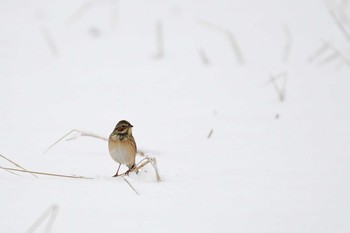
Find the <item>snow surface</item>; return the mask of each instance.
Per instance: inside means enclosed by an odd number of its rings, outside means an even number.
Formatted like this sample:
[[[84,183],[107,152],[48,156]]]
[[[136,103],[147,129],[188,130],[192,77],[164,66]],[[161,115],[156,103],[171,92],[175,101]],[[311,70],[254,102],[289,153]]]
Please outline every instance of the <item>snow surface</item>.
[[[244,232],[253,233],[350,232],[350,227],[350,142],[350,67],[337,68],[333,63],[308,62],[308,58],[326,41],[331,41],[342,49],[349,45],[330,15],[324,2],[319,0],[299,1],[276,0],[226,1],[192,0],[150,1],[132,0],[78,1],[58,0],[46,1],[2,0],[0,4],[0,153],[30,170],[63,174],[73,174],[96,178],[88,180],[40,176],[39,180],[28,174],[15,175],[0,170],[0,232],[26,232],[45,210],[55,204],[59,209],[50,232]],[[141,195],[136,195],[123,179],[110,177],[116,172],[117,164],[110,158],[106,141],[85,137],[61,142],[44,155],[46,148],[72,129],[84,130],[107,137],[120,119],[126,119],[134,125],[134,134],[138,147],[157,158],[162,183],[155,182],[152,170],[148,167],[148,173],[132,174],[127,179]],[[269,76],[287,72],[288,78],[285,101],[280,102]],[[156,32],[157,24],[162,28],[164,40],[164,58],[154,59],[157,53]],[[227,32],[231,32],[239,46],[244,63],[240,64],[231,47]],[[285,47],[288,40],[286,31],[291,32],[291,50],[287,60],[283,61]],[[210,64],[206,65],[200,60],[199,51],[204,51]],[[0,167],[14,167],[10,163],[0,158]],[[46,222],[43,223],[36,232],[43,232]]]

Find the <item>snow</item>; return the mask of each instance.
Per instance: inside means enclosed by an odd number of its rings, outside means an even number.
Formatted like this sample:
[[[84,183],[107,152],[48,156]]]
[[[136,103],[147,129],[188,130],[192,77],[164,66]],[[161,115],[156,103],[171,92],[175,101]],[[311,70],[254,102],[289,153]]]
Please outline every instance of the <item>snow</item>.
[[[330,15],[324,1],[257,1],[202,0],[142,1],[133,0],[75,1],[12,0],[0,2],[0,153],[30,170],[70,175],[72,174],[95,178],[90,180],[41,176],[37,179],[29,174],[14,175],[0,169],[0,232],[25,232],[51,205],[57,205],[58,211],[50,232],[277,232],[349,232],[350,127],[350,83],[348,66],[338,67],[336,62],[307,61],[325,40],[332,42],[337,48],[345,49],[350,46]],[[138,147],[157,159],[162,182],[157,183],[150,165],[138,175],[132,173],[127,179],[137,191],[138,196],[122,178],[113,178],[118,165],[110,158],[106,141],[87,137],[61,142],[44,154],[45,149],[72,129],[84,130],[107,137],[121,118],[130,121]],[[269,78],[287,72],[286,99],[281,103]],[[164,57],[157,59],[156,28],[157,22],[162,26],[164,41]],[[231,32],[241,51],[244,63],[240,65],[227,37],[227,31]],[[286,30],[290,30],[292,45],[287,61],[283,61],[286,40]],[[199,54],[200,50],[204,51],[209,61],[209,65],[202,64]],[[14,167],[10,163],[0,158],[0,167]],[[35,232],[42,232],[47,222],[43,222]],[[283,77],[275,82],[282,86]]]

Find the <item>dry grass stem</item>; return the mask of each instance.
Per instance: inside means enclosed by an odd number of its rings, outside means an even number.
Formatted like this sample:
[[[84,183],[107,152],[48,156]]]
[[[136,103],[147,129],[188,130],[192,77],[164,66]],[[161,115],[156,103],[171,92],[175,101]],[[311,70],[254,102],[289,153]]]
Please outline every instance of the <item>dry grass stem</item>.
[[[286,95],[286,89],[287,79],[288,73],[286,72],[284,72],[274,76],[273,75],[269,75],[271,76],[270,81],[273,85],[275,89],[279,99],[282,103],[285,99]],[[282,79],[282,84],[280,85],[278,85],[277,81],[278,79]]]
[[[237,59],[238,63],[243,64],[244,62],[244,60],[239,46],[234,36],[231,31],[228,31],[228,29],[225,33],[229,41],[233,52]]]
[[[164,40],[163,25],[160,19],[156,21],[155,31],[156,49],[156,53],[154,54],[154,58],[156,59],[160,59],[164,57]]]
[[[73,129],[59,139],[54,143],[47,148],[44,152],[45,153],[46,153],[62,140],[70,141],[82,136],[91,137],[99,139],[106,141],[108,141],[108,139],[102,136],[92,133],[79,130],[75,129]],[[140,156],[145,157],[145,152],[141,150],[138,150],[137,152]],[[77,135],[75,135],[69,138],[66,138],[70,135],[74,133],[77,133]]]
[[[6,157],[0,154],[0,158],[1,157],[14,165],[19,168],[23,170],[24,171],[26,171],[30,173],[29,171],[22,166],[18,164]],[[19,174],[14,173],[12,172],[14,171],[6,170],[9,172],[17,175]],[[31,173],[34,177],[38,178],[35,174]]]
[[[346,15],[341,7],[333,6],[332,7],[330,2],[326,2],[327,4],[327,8],[334,21],[343,35],[346,40],[350,43],[350,32],[349,34],[350,29],[349,27],[343,19],[344,19],[344,15]]]
[[[117,24],[118,24],[119,18],[120,12],[119,14],[120,8],[120,0],[114,0],[110,3],[112,4],[111,8],[112,14],[112,27],[113,29],[116,28]]]
[[[330,46],[329,42],[324,42],[316,51],[309,56],[309,59],[308,57],[309,62],[312,62],[324,54],[330,47]]]
[[[333,46],[330,47],[335,51],[336,54],[337,52],[338,56],[342,62],[349,66],[350,66],[350,56],[348,56],[338,49]]]
[[[207,136],[208,139],[211,138],[211,137],[213,133],[213,129],[212,128]]]
[[[32,233],[36,231],[41,224],[47,219],[48,219],[47,223],[45,227],[44,232],[47,233],[51,232],[52,227],[57,216],[59,208],[57,205],[51,205],[47,210],[42,213],[39,217],[26,232],[27,233]]]
[[[158,165],[157,167],[157,162],[156,158],[150,158],[151,162],[151,166],[152,165],[154,169],[156,174],[156,178],[157,182],[161,182],[161,178],[159,174]]]
[[[334,50],[332,50],[330,54],[329,54],[320,61],[319,60],[319,64],[323,65],[326,64],[327,64],[339,58],[340,56],[339,52]]]
[[[139,195],[138,191],[134,188],[128,180],[123,176],[122,177],[122,178],[129,186],[137,195]]]
[[[205,49],[199,49],[198,52],[200,59],[204,65],[209,65],[210,63],[208,58],[204,50]]]
[[[335,61],[338,61],[338,65],[336,66],[340,67],[344,65],[350,66],[350,57],[344,52],[338,49],[329,42],[324,42],[316,51],[309,56],[308,60],[311,62],[316,62],[321,65],[328,64]]]
[[[72,15],[68,18],[66,22],[69,24],[70,24],[76,21],[84,15],[92,6],[95,1],[96,0],[86,0]]]
[[[73,129],[59,139],[54,143],[47,148],[44,152],[45,153],[46,153],[53,147],[58,143],[63,140],[70,135],[74,133],[78,133],[78,135],[77,135],[65,140],[71,140],[75,139],[80,136],[84,136],[91,137],[99,139],[106,141],[108,141],[108,139],[104,137],[91,133],[90,133],[75,129]]]
[[[137,164],[130,172],[136,171],[136,172],[138,171],[145,166],[149,164],[151,164],[155,172],[156,176],[156,178],[157,182],[161,182],[161,178],[159,174],[159,169],[158,171],[157,163],[155,158],[146,156],[146,157],[139,162]],[[128,173],[128,171],[125,172],[120,174],[119,173],[118,177],[121,176],[126,176]]]
[[[40,175],[51,176],[67,178],[84,179],[93,179],[93,178],[81,176],[69,175],[65,175],[52,173],[40,172],[28,170],[22,170],[13,168],[1,167],[0,165],[0,169],[11,171],[27,173],[35,174]]]
[[[239,45],[236,39],[231,31],[223,28],[219,26],[209,22],[205,21],[199,21],[200,24],[205,27],[219,32],[223,34],[228,40],[232,49],[232,51],[234,54],[238,62],[238,63],[243,64],[244,62],[243,56]]]
[[[54,56],[57,56],[58,54],[58,50],[55,42],[54,41],[53,37],[50,32],[47,28],[43,28],[42,31],[43,37],[44,37],[47,44],[51,52]]]
[[[292,40],[292,35],[288,26],[289,25],[285,25],[284,28],[284,32],[286,37],[286,41],[283,53],[283,60],[284,62],[288,62],[291,51],[293,39]]]
[[[44,153],[48,152],[48,151],[58,143],[63,140],[73,140],[81,136],[84,136],[91,137],[99,139],[106,141],[108,141],[108,139],[104,137],[91,133],[75,129],[73,129],[59,139],[45,150]],[[156,159],[152,157],[147,156],[147,154],[143,151],[139,150],[138,149],[137,154],[143,157],[144,157],[136,166],[133,170],[133,171],[137,171],[149,163],[152,165],[155,171],[157,181],[160,182],[161,180],[158,169],[156,161]],[[67,139],[66,138],[72,134],[77,133],[78,134],[73,136]],[[127,172],[125,172],[121,174],[118,176],[123,176],[127,174]],[[85,177],[69,177],[72,178],[87,178]],[[36,173],[34,172],[34,174],[38,174]],[[89,178],[87,179],[92,179],[90,178]]]

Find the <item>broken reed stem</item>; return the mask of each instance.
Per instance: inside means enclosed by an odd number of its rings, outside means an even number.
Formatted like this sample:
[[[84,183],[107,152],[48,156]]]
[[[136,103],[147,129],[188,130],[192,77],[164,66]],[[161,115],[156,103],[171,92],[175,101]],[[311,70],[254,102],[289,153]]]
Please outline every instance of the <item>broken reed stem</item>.
[[[50,32],[47,28],[43,28],[42,31],[42,33],[49,48],[51,52],[54,56],[57,56],[58,54],[58,50],[55,42],[54,41],[54,40]]]
[[[156,52],[154,56],[155,59],[160,59],[164,57],[164,40],[163,25],[160,19],[156,21],[155,31],[156,37],[155,35],[156,45]]]
[[[22,170],[13,168],[9,168],[0,166],[0,169],[11,171],[13,171],[27,173],[35,174],[40,175],[51,176],[67,178],[84,179],[93,179],[93,178],[81,176],[67,175],[58,174],[52,173],[41,172],[26,170]]]
[[[19,168],[25,171],[30,172],[22,166],[18,164],[6,157],[0,154],[0,158],[1,157],[14,165]],[[7,170],[8,172],[18,175],[18,174],[11,172],[13,171]],[[37,178],[38,178],[35,174],[31,173],[32,175],[33,176]]]
[[[50,232],[58,213],[59,207],[56,205],[52,205],[39,216],[39,217],[26,232],[27,233],[31,233],[35,232],[38,228],[45,220],[45,219],[49,218],[45,227],[44,233],[48,233]]]

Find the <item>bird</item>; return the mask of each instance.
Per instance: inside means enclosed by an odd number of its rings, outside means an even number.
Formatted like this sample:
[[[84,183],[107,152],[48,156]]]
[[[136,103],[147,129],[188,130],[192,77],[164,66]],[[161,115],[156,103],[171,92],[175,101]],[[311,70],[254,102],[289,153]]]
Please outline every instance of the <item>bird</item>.
[[[122,120],[118,122],[113,131],[110,135],[108,141],[108,146],[110,155],[114,161],[119,164],[116,174],[112,177],[117,177],[121,166],[121,164],[125,165],[130,169],[125,172],[126,175],[135,168],[135,160],[137,152],[137,148],[135,140],[132,134],[132,130],[133,126],[127,120]]]

